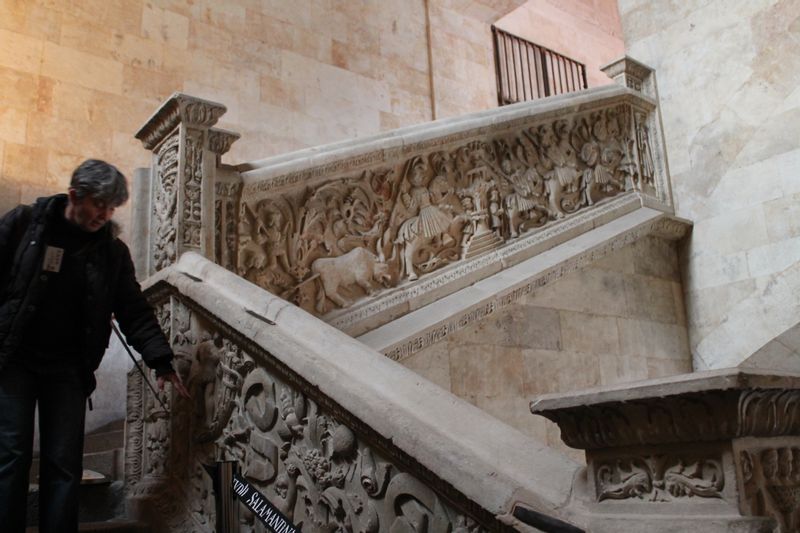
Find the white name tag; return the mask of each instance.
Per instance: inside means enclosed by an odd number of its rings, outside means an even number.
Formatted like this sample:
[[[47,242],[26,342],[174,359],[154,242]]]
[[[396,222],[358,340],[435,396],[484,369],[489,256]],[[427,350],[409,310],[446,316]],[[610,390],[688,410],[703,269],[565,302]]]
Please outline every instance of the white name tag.
[[[47,246],[45,253],[43,265],[43,270],[50,272],[59,272],[60,270],[64,253],[64,249],[59,247]]]

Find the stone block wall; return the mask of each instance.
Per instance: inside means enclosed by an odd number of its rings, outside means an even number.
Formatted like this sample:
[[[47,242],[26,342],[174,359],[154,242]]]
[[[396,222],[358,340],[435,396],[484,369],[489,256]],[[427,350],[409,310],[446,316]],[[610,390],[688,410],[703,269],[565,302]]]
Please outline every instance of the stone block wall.
[[[303,148],[493,107],[496,103],[490,24],[522,4],[524,0],[487,0],[468,2],[449,0],[417,0],[402,2],[331,0],[286,1],[136,0],[91,1],[6,0],[0,3],[0,212],[41,195],[63,190],[75,165],[90,156],[115,162],[127,176],[150,160],[133,134],[171,93],[178,91],[224,103],[229,109],[219,126],[243,134],[227,157],[239,163]],[[130,217],[126,208],[117,215],[124,224]]]
[[[452,335],[402,361],[404,365],[529,435],[580,459],[583,453],[565,447],[554,424],[530,413],[528,404],[533,396],[547,393],[564,392],[692,372],[676,244],[657,237],[646,237],[527,296],[517,304]]]
[[[674,3],[623,0],[619,4],[628,53],[656,69],[677,216],[693,220],[694,228],[685,259],[688,322],[695,369],[718,368],[738,365],[777,336],[800,323],[800,142],[800,52],[800,3],[794,0],[756,0],[750,1],[696,0]],[[800,359],[794,358],[794,370],[800,369]]]

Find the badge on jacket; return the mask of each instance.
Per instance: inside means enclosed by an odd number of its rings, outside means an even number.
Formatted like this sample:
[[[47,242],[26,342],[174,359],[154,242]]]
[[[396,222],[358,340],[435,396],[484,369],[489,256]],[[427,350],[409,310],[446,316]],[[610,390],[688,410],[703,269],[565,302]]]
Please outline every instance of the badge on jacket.
[[[44,257],[43,270],[49,272],[59,272],[60,270],[64,253],[64,249],[62,248],[51,246],[47,246]]]

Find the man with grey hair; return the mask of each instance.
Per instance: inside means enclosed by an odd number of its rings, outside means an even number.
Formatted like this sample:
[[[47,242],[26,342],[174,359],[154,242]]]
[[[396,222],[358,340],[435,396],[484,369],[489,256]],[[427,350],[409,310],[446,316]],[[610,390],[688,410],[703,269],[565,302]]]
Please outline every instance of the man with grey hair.
[[[78,531],[78,490],[82,475],[83,440],[86,402],[96,385],[94,375],[108,344],[113,314],[128,340],[157,375],[160,387],[169,380],[181,395],[189,395],[171,364],[173,353],[137,283],[128,247],[117,237],[117,225],[110,220],[115,209],[129,198],[125,178],[114,166],[99,160],[86,160],[73,173],[68,193],[38,199],[32,206],[20,206],[0,218],[0,523],[5,532],[24,532],[29,470],[32,458],[35,406],[39,407],[40,458],[39,527],[42,532]]]

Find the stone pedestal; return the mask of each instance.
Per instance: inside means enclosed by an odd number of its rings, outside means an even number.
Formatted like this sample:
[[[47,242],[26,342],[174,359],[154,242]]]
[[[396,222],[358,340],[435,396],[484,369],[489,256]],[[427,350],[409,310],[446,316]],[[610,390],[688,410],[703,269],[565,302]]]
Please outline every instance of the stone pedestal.
[[[782,532],[800,531],[800,376],[731,370],[693,374],[565,395],[548,395],[532,401],[531,411],[558,423],[563,441],[569,446],[585,450],[588,467],[588,505],[592,512],[621,514],[727,516],[733,521],[748,516],[773,518]]]

